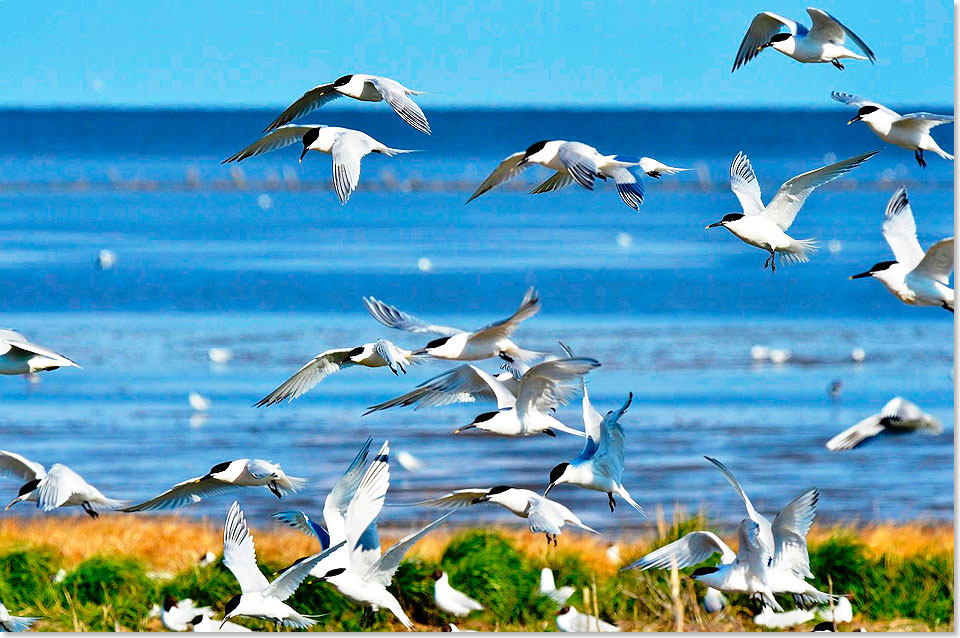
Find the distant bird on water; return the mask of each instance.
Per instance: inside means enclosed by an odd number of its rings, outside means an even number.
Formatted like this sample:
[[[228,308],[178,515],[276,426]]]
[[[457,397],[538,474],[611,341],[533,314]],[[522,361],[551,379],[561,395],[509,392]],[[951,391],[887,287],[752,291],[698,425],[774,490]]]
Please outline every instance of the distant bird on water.
[[[811,29],[793,20],[768,11],[757,14],[751,23],[741,43],[731,73],[758,55],[765,48],[772,48],[799,62],[806,63],[830,63],[842,71],[845,67],[839,60],[845,58],[875,62],[875,54],[859,37],[827,12],[816,8],[808,8],[807,12],[812,19],[813,24]],[[848,36],[865,55],[859,55],[844,46]],[[784,28],[788,29],[787,34],[780,31]]]
[[[287,124],[319,108],[329,102],[343,96],[366,102],[375,102],[386,101],[404,121],[414,128],[429,135],[431,132],[429,124],[421,109],[409,96],[414,95],[421,95],[425,92],[409,89],[392,79],[367,74],[349,74],[341,77],[331,83],[320,85],[308,91],[290,106],[267,127],[264,133]]]
[[[939,420],[923,411],[913,403],[901,397],[895,397],[885,404],[881,412],[865,419],[830,439],[825,446],[832,451],[850,450],[868,440],[881,435],[904,434],[915,432],[922,432],[929,435],[937,435],[942,433],[943,427]]]
[[[31,374],[37,372],[55,370],[61,367],[80,367],[77,363],[59,354],[41,346],[31,343],[20,333],[9,329],[0,329],[0,374],[9,375]]]
[[[916,161],[923,168],[927,167],[923,154],[925,150],[935,153],[944,159],[952,161],[954,157],[942,149],[929,133],[934,127],[955,121],[953,116],[919,112],[902,115],[880,104],[849,93],[834,91],[830,96],[835,100],[858,109],[857,115],[848,121],[848,125],[861,120],[883,141],[915,152]]]
[[[918,240],[915,221],[907,196],[906,188],[901,187],[890,199],[885,210],[882,231],[885,239],[894,253],[896,260],[879,262],[866,271],[855,275],[849,279],[873,278],[879,281],[895,296],[908,305],[925,306],[939,306],[949,311],[954,312],[955,291],[949,287],[949,278],[954,266],[954,238],[942,239],[924,252]]]
[[[764,206],[761,197],[761,190],[749,159],[743,152],[738,153],[731,165],[730,173],[732,190],[740,202],[743,212],[726,214],[720,221],[710,224],[706,228],[724,227],[746,243],[770,252],[763,268],[769,267],[775,273],[775,259],[778,252],[787,263],[808,262],[810,255],[816,251],[816,241],[812,239],[797,240],[786,234],[804,203],[815,189],[838,178],[864,163],[879,151],[872,151],[813,170],[792,178],[783,184],[768,205]]]
[[[587,190],[593,190],[596,180],[613,178],[619,194],[625,204],[637,211],[643,201],[644,193],[643,185],[629,169],[638,166],[649,176],[659,178],[661,174],[672,174],[689,169],[671,167],[651,158],[622,155],[603,155],[595,148],[582,143],[562,140],[544,140],[533,144],[524,151],[512,154],[503,160],[467,201],[466,204],[495,187],[515,177],[530,164],[539,164],[557,172],[530,193],[538,194],[565,188],[575,182]]]
[[[392,156],[399,154],[410,153],[415,151],[390,148],[363,132],[345,128],[320,125],[297,125],[289,124],[275,129],[257,141],[226,159],[222,163],[238,162],[251,157],[301,142],[303,147],[300,157],[300,163],[308,151],[318,151],[332,155],[334,188],[342,204],[346,203],[359,184],[362,158],[371,153],[377,153]]]

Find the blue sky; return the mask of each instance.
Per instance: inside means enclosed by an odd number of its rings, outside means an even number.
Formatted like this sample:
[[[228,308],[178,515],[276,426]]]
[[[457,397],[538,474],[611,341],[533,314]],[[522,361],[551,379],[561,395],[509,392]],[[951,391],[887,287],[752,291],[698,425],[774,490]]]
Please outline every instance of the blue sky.
[[[702,106],[707,105],[830,106],[829,91],[842,89],[894,104],[937,106],[953,104],[953,6],[946,0],[874,0],[859,2],[829,0],[819,4],[859,34],[877,52],[878,64],[851,61],[843,73],[828,65],[800,65],[771,50],[733,74],[729,73],[738,45],[753,15],[765,9],[809,23],[804,3],[775,0],[580,1],[348,2],[179,1],[21,1],[0,2],[5,37],[0,42],[0,104],[8,106],[276,106],[288,104],[309,88],[349,72],[382,74],[433,94],[420,98],[424,107],[526,105],[549,106]]]

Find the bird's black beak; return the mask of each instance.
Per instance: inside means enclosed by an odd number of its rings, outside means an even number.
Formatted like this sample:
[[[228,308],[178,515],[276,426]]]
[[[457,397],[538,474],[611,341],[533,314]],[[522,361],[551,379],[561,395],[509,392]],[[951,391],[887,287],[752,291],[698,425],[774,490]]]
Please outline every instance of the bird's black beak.
[[[308,146],[304,146],[304,147],[299,158],[299,163],[302,163],[302,161],[307,152],[308,152],[309,148]]]
[[[546,497],[550,491],[554,488],[556,484],[554,483],[550,483],[546,489],[543,494],[544,497]]]
[[[225,617],[221,623],[220,628],[219,626],[220,631],[226,623],[228,619],[228,618]]]
[[[518,167],[521,166],[525,165],[529,160],[529,158],[527,157],[523,157],[517,164]]]
[[[849,277],[850,280],[858,279],[863,278],[869,277],[873,274],[872,273],[871,271],[866,271]]]
[[[413,351],[410,356],[422,356],[428,354],[427,349],[421,349],[419,350]]]
[[[466,425],[456,429],[453,434],[458,434],[465,430],[466,430],[478,427],[473,423]]]
[[[337,568],[327,572],[320,580],[326,580],[341,574],[347,570],[344,568]]]
[[[489,500],[489,496],[483,496],[476,498],[471,501],[471,504],[478,504],[486,502]]]
[[[705,229],[709,229],[722,226],[723,222],[722,221],[718,221],[718,222],[713,223],[705,227]]]
[[[268,486],[270,490],[278,499],[282,499],[282,495],[278,487],[275,482],[271,482]]]
[[[858,115],[847,122],[847,125],[850,125],[856,122],[861,120],[863,118],[859,115]]]
[[[757,51],[760,51],[764,49],[772,46],[772,42],[768,42],[766,43],[761,45],[757,47]]]

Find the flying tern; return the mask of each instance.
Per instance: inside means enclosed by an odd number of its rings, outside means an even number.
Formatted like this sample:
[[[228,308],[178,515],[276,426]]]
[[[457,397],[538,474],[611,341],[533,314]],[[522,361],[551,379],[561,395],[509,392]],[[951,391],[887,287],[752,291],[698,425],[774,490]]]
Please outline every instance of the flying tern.
[[[234,502],[229,509],[224,526],[223,549],[223,563],[232,573],[240,585],[241,593],[230,599],[224,607],[224,618],[221,625],[231,618],[238,616],[247,616],[274,621],[278,627],[283,626],[305,629],[315,624],[315,620],[300,614],[283,601],[291,596],[314,567],[325,557],[342,546],[338,545],[296,562],[284,571],[273,582],[269,583],[257,565],[254,540],[248,529],[238,503]]]
[[[450,585],[448,573],[438,570],[432,575],[435,580],[434,587],[434,601],[438,608],[445,613],[460,617],[466,616],[473,611],[481,611],[485,608],[477,601]]]
[[[342,204],[346,203],[359,184],[361,163],[362,158],[371,153],[377,153],[392,156],[399,154],[410,153],[415,151],[390,148],[363,132],[339,127],[330,127],[323,125],[297,125],[289,124],[275,129],[247,147],[226,159],[222,163],[238,162],[244,159],[301,142],[303,147],[300,157],[300,163],[308,151],[318,151],[332,155],[334,188]]]
[[[504,159],[466,202],[467,203],[499,185],[515,177],[530,164],[538,164],[556,171],[551,177],[531,191],[533,195],[562,189],[575,182],[587,190],[593,190],[596,180],[614,179],[617,190],[623,202],[634,210],[638,210],[644,196],[644,186],[629,169],[638,166],[649,176],[658,178],[663,174],[671,175],[689,169],[670,167],[652,158],[621,155],[603,155],[595,148],[582,143],[562,140],[542,140],[531,145],[523,152],[515,153]]]
[[[953,116],[919,112],[902,115],[878,103],[847,93],[834,91],[830,96],[835,100],[858,109],[857,115],[848,121],[848,125],[861,120],[883,141],[915,152],[916,161],[923,168],[927,167],[923,155],[924,151],[930,151],[951,162],[955,158],[942,149],[932,137],[930,132],[934,127],[955,121]]]
[[[558,545],[556,539],[565,523],[599,535],[599,532],[587,526],[571,511],[560,503],[546,498],[532,491],[508,486],[497,486],[490,488],[471,488],[456,490],[443,496],[418,502],[405,504],[405,506],[428,506],[456,510],[466,506],[483,503],[497,504],[519,517],[527,519],[530,532],[545,534],[548,544]]]
[[[882,228],[883,235],[895,255],[896,260],[879,262],[866,271],[852,276],[851,279],[871,277],[879,281],[895,296],[906,304],[921,306],[939,306],[953,313],[955,294],[948,281],[954,265],[954,238],[947,238],[936,243],[924,252],[917,238],[917,229],[905,188],[901,187],[887,203]]]
[[[797,240],[786,234],[803,204],[816,188],[830,182],[855,168],[880,151],[872,151],[804,173],[785,182],[768,205],[764,206],[761,199],[761,190],[749,159],[743,152],[738,153],[730,167],[731,188],[742,206],[743,212],[726,214],[720,221],[710,224],[706,228],[724,227],[746,243],[764,249],[770,253],[763,267],[769,266],[775,272],[775,257],[778,252],[786,262],[808,262],[809,255],[816,251],[816,241],[811,239]]]
[[[593,408],[584,384],[583,389],[583,417],[586,430],[585,444],[580,454],[572,462],[559,464],[550,471],[550,482],[544,493],[544,497],[557,485],[565,483],[607,493],[610,510],[614,512],[615,504],[614,494],[619,495],[638,512],[643,513],[641,506],[635,502],[621,482],[624,465],[624,430],[619,420],[628,408],[632,400],[632,393],[618,411],[609,411],[606,416],[602,416]]]
[[[405,374],[407,366],[422,362],[426,355],[415,355],[410,351],[399,347],[385,339],[379,339],[375,342],[363,344],[354,348],[331,349],[323,352],[312,359],[271,393],[256,403],[256,407],[269,406],[286,400],[291,401],[304,394],[325,378],[347,367],[360,366],[371,368],[388,367],[394,375]]]
[[[344,96],[366,102],[375,102],[386,101],[402,119],[415,129],[429,135],[431,132],[429,124],[421,109],[409,96],[423,94],[423,92],[409,89],[392,79],[367,74],[349,74],[341,77],[331,83],[320,85],[308,91],[290,106],[267,127],[264,132],[283,126],[317,109],[334,99]]]
[[[306,479],[288,476],[278,464],[259,459],[239,459],[215,464],[206,475],[182,481],[163,493],[147,501],[123,509],[124,513],[157,510],[168,510],[199,502],[206,498],[243,487],[267,486],[277,498],[300,491],[307,483]]]
[[[857,35],[824,10],[808,7],[807,12],[812,20],[812,28],[808,28],[802,24],[768,11],[757,14],[751,23],[741,43],[731,73],[753,59],[764,49],[770,47],[799,62],[806,63],[830,63],[841,70],[845,69],[840,59],[868,60],[875,62],[875,54]],[[865,55],[859,55],[844,46],[848,36]],[[781,32],[785,27],[788,32]]]
[[[414,351],[414,355],[426,354],[435,358],[465,361],[499,357],[509,364],[519,365],[541,357],[542,353],[522,349],[509,339],[523,321],[532,317],[541,309],[539,297],[531,286],[525,295],[517,311],[509,317],[471,332],[444,326],[429,324],[372,297],[364,298],[364,302],[371,315],[385,326],[417,334],[439,334],[440,338],[432,340],[422,350]]]
[[[826,445],[827,449],[833,451],[849,450],[876,436],[920,432],[930,435],[938,435],[942,433],[943,427],[939,420],[923,411],[911,402],[901,397],[895,397],[885,404],[881,412],[865,419],[830,439]]]
[[[77,363],[53,351],[29,342],[21,333],[9,329],[0,329],[0,374],[13,375],[30,374],[42,371],[55,370],[61,367],[80,367]]]
[[[53,465],[48,472],[41,464],[31,461],[16,453],[0,450],[0,475],[25,481],[14,500],[4,509],[8,509],[19,502],[35,502],[41,511],[48,512],[63,506],[81,506],[86,513],[93,518],[98,518],[98,511],[116,509],[124,505],[123,501],[105,497],[99,490],[88,483],[79,475],[67,466],[58,463]]]

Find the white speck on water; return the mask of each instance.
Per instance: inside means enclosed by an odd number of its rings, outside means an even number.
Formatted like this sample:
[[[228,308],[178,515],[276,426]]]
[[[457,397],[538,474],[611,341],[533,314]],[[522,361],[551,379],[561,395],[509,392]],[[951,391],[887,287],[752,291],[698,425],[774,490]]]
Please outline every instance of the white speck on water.
[[[851,359],[855,362],[860,363],[864,361],[866,357],[866,354],[864,348],[856,347],[851,352]]]
[[[258,196],[257,201],[258,206],[263,210],[269,210],[273,208],[273,201],[272,197],[268,194],[265,193]]]
[[[829,252],[833,254],[836,254],[842,251],[843,247],[842,242],[837,239],[832,239],[827,244]]]
[[[429,272],[433,270],[433,263],[429,258],[424,256],[417,260],[417,268],[422,272]]]
[[[618,246],[622,248],[630,248],[633,244],[633,240],[632,236],[625,232],[617,233],[616,239]]]

